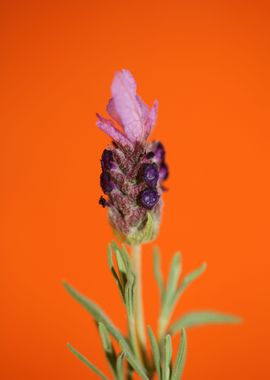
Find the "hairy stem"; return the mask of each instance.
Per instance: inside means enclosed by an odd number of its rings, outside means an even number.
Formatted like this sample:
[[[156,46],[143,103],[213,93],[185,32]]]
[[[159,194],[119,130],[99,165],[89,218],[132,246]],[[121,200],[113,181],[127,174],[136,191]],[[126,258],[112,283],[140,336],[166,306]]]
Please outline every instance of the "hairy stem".
[[[137,338],[136,331],[136,327],[135,320],[133,315],[128,315],[129,334],[131,343],[134,353],[141,363],[141,354],[140,349]]]
[[[142,293],[142,286],[141,263],[141,245],[137,245],[132,247],[132,248],[134,271],[136,275],[135,298],[135,317],[138,336],[144,359],[146,354],[146,338],[144,320],[143,300]]]

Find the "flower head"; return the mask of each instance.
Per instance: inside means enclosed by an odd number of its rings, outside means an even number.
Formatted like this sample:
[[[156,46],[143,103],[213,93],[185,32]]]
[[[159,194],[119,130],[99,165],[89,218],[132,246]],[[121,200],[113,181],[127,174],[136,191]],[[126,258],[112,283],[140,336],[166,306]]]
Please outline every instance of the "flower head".
[[[109,207],[109,218],[113,228],[119,238],[130,244],[137,244],[151,240],[156,236],[159,227],[162,203],[161,197],[163,189],[163,182],[168,176],[168,167],[165,161],[165,151],[163,145],[159,142],[146,143],[148,138],[156,122],[157,114],[157,100],[150,110],[136,93],[136,83],[131,73],[127,70],[121,70],[116,73],[111,86],[112,98],[108,101],[107,111],[111,119],[106,119],[98,114],[97,126],[113,139],[113,144],[102,152],[101,163],[102,172],[100,179],[101,188],[108,199],[101,197],[99,203],[104,207]]]

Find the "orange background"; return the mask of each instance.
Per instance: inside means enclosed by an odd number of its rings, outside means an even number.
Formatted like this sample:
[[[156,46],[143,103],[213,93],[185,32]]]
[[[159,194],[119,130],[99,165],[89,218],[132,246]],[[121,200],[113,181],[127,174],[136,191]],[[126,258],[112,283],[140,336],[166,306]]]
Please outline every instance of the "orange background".
[[[206,260],[209,270],[185,294],[173,318],[182,312],[198,308],[211,308],[244,316],[245,322],[242,326],[207,327],[188,331],[188,358],[184,379],[266,379],[270,377],[269,354],[270,329],[269,325],[269,192],[270,135],[269,90],[270,81],[269,24],[269,3],[260,1],[76,1],[11,1],[1,1],[1,155],[1,353],[0,378],[4,380],[87,379],[95,377],[67,351],[65,344],[70,341],[108,374],[96,327],[85,312],[62,290],[61,279],[66,278],[79,289],[99,302],[121,328],[125,326],[124,309],[106,263],[106,246],[112,235],[104,210],[97,204],[101,191],[99,187],[99,156],[109,141],[107,137],[95,127],[95,111],[104,114],[112,78],[116,69],[129,68],[136,77],[140,95],[150,104],[156,97],[160,104],[158,124],[153,135],[166,145],[171,174],[168,184],[170,191],[164,195],[165,205],[162,229],[157,242],[162,250],[165,271],[174,251],[179,249],[183,252],[185,273],[192,270]],[[144,248],[143,271],[147,322],[154,326],[158,308],[157,292],[152,273],[152,245]]]

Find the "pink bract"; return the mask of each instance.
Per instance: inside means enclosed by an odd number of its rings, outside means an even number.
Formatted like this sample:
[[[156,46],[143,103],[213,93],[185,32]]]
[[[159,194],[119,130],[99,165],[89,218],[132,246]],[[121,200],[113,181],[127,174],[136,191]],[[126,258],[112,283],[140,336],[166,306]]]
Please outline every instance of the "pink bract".
[[[112,97],[109,101],[107,107],[108,115],[114,120],[106,119],[97,114],[98,119],[97,126],[113,139],[116,142],[124,146],[126,145],[133,147],[136,142],[145,143],[156,122],[158,103],[156,100],[151,109],[146,105],[136,93],[136,82],[130,71],[123,69],[124,70],[117,71],[113,80],[111,87]],[[118,124],[122,130],[119,130],[116,126]]]

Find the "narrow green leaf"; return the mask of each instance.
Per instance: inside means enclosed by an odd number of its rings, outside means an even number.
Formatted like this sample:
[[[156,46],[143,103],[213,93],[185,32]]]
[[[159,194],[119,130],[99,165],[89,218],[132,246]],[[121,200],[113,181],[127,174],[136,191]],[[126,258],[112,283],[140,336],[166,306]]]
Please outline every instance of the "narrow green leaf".
[[[114,350],[113,349],[112,344],[110,339],[109,334],[106,328],[102,322],[100,322],[98,323],[99,331],[102,343],[103,346],[105,351],[109,353],[113,353]]]
[[[135,276],[133,273],[129,272],[128,274],[126,287],[125,288],[125,302],[127,309],[128,313],[130,316],[134,315],[134,306],[135,288]]]
[[[121,332],[116,328],[112,322],[106,315],[99,306],[95,304],[95,303],[79,293],[79,292],[66,282],[63,283],[64,287],[70,295],[88,311],[97,323],[102,322],[106,327],[113,337],[118,341],[122,339],[123,340],[124,338]]]
[[[199,268],[189,274],[185,276],[183,280],[172,296],[168,299],[167,295],[165,295],[164,302],[159,319],[159,337],[161,338],[164,334],[165,333],[172,314],[175,306],[179,298],[188,286],[197,278],[203,273],[206,268],[206,264],[204,262]]]
[[[123,260],[126,266],[127,270],[127,271],[131,271],[133,274],[134,270],[133,272],[133,266],[131,260],[130,255],[125,245],[122,245],[122,250],[120,250],[122,257]]]
[[[179,348],[175,362],[172,372],[171,380],[179,380],[181,379],[184,368],[186,357],[186,348],[187,346],[186,333],[184,329],[182,329],[181,332],[181,339]]]
[[[112,242],[112,248],[116,255],[116,258],[119,271],[122,285],[122,286],[124,289],[127,281],[127,268],[126,261],[124,255],[124,254],[118,245],[113,241]]]
[[[127,280],[127,271],[125,263],[123,260],[122,255],[123,254],[119,252],[121,251],[117,251],[116,253],[116,257],[118,269],[120,274],[121,281],[123,285],[123,287],[125,287]]]
[[[127,277],[129,273],[134,273],[133,266],[129,253],[126,248],[127,247],[123,246],[121,252],[121,257],[124,264],[126,268],[127,275]]]
[[[102,344],[105,352],[105,354],[114,377],[116,379],[117,376],[116,371],[116,354],[109,335],[108,331],[104,325],[103,323],[99,322],[98,325],[100,335]]]
[[[104,380],[108,380],[106,376],[94,365],[84,356],[79,352],[69,343],[68,342],[67,346],[72,353],[80,360],[89,368],[98,376],[102,379]]]
[[[121,293],[122,298],[124,299],[124,294],[123,287],[121,283],[117,273],[114,267],[113,258],[113,254],[111,244],[109,244],[108,247],[108,260],[109,266],[114,278]]]
[[[168,297],[169,299],[171,295],[173,295],[176,289],[181,271],[181,256],[179,252],[177,252],[173,257],[171,263],[170,270],[168,278],[168,282],[166,292],[168,295]]]
[[[163,317],[164,316],[170,315],[171,310],[174,304],[173,305],[173,300],[177,286],[181,270],[181,257],[179,253],[176,253],[172,259],[169,273],[167,286],[165,292],[163,299],[162,309],[161,313]]]
[[[113,250],[116,254],[118,256],[122,259],[121,260],[119,264],[119,270],[126,272],[127,265],[126,260],[126,250],[124,253],[124,249],[121,249],[114,240],[111,244]],[[128,257],[128,254],[127,255]]]
[[[117,258],[117,262],[119,270],[122,273],[126,273],[126,269],[125,264],[123,261],[122,256],[120,253],[120,251],[117,251],[116,254]]]
[[[170,378],[171,363],[172,355],[172,348],[171,337],[168,333],[163,340],[163,354],[162,373],[162,380],[169,380]]]
[[[155,247],[154,250],[154,275],[158,285],[160,292],[161,296],[161,300],[163,300],[164,292],[165,291],[164,282],[161,270],[160,259],[159,247]]]
[[[143,380],[149,380],[146,373],[144,369],[138,361],[137,359],[131,350],[129,346],[125,340],[120,338],[119,343],[122,350],[126,355],[127,359],[130,364]]]
[[[126,272],[125,297],[125,304],[127,308],[128,313],[129,317],[134,315],[134,306],[135,288],[136,278],[135,274],[133,270],[133,266],[127,250],[125,246],[122,246],[122,248],[119,252],[119,257],[121,257],[122,262],[125,267]]]
[[[124,289],[127,283],[130,279],[128,277],[135,277],[134,271],[133,270],[133,266],[130,257],[129,253],[124,245],[123,245],[121,249],[115,242],[111,242],[114,250],[116,254],[117,262]],[[132,281],[134,280],[131,278],[131,282]]]
[[[197,312],[193,312],[187,313],[183,315],[175,322],[173,324],[170,328],[170,333],[174,333],[184,328],[188,328],[198,326],[213,324],[234,324],[242,322],[240,318],[232,315],[211,311],[201,311]]]
[[[134,311],[134,294],[135,280],[136,278],[134,273],[132,264],[130,259],[129,254],[125,246],[122,247],[122,249],[113,241],[111,245],[116,256],[117,263],[121,279],[117,278],[120,284],[124,302],[126,306],[129,315],[133,315]],[[110,266],[114,264],[111,256],[113,252],[109,253],[109,262]],[[113,274],[116,272],[114,269]]]
[[[111,242],[112,248],[115,252],[119,252],[118,251],[120,252],[121,250],[118,245],[115,241],[113,241]]]
[[[116,243],[112,242],[113,248],[121,261],[121,264],[124,269],[123,275],[124,275],[126,279],[126,283],[124,285],[124,300],[127,311],[128,320],[129,328],[129,337],[133,351],[135,354],[133,359],[133,354],[131,350],[125,351],[127,358],[131,365],[137,365],[133,360],[140,356],[140,351],[138,343],[137,338],[135,327],[134,310],[135,286],[136,278],[131,261],[129,254],[125,246],[122,246],[121,250]],[[141,367],[142,371],[144,369]]]
[[[124,372],[124,366],[125,356],[126,356],[124,352],[121,352],[117,358],[117,380],[123,380],[125,379]]]
[[[152,352],[154,362],[158,377],[158,380],[161,380],[160,360],[160,353],[158,344],[154,334],[150,326],[148,326],[148,333],[149,335]]]
[[[173,300],[173,304],[175,304],[176,303],[178,299],[188,286],[200,276],[205,270],[207,266],[206,263],[203,263],[200,267],[184,277],[183,281],[181,283],[176,292]]]

